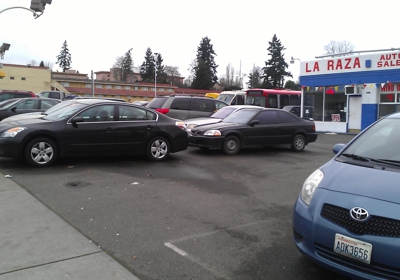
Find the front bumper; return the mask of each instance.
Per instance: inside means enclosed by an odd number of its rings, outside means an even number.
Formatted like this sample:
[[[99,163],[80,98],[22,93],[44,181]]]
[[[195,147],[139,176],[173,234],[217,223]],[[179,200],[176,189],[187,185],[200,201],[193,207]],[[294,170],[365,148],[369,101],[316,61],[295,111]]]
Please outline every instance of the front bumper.
[[[348,194],[334,192],[322,189],[318,189],[315,194],[309,207],[299,197],[295,203],[293,215],[293,230],[295,243],[300,252],[317,264],[353,279],[400,279],[400,238],[380,236],[364,234],[355,234],[340,226],[322,217],[321,212],[322,208],[325,203],[348,209],[354,206],[353,202],[372,210],[370,211],[378,216],[384,216],[382,209],[394,213],[398,213],[400,209],[399,205],[364,197],[359,197]],[[367,264],[348,258],[338,254],[333,251],[335,235],[337,233],[372,244],[371,264]]]
[[[221,149],[225,137],[221,136],[220,137],[216,136],[206,136],[189,134],[189,146],[200,147],[208,148],[213,149]]]
[[[21,157],[23,153],[22,148],[23,150],[22,145],[16,138],[0,138],[0,157],[13,158],[19,158]]]

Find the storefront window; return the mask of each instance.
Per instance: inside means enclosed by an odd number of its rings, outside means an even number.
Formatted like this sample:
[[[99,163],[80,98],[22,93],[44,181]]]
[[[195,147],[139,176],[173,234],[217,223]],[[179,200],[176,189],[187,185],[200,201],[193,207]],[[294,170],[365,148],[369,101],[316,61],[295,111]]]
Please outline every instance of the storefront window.
[[[311,117],[316,121],[322,121],[323,119],[323,87],[316,88],[312,87],[308,87],[310,88],[303,88],[304,98],[304,106],[309,106],[313,108],[312,111],[313,113]]]
[[[334,86],[330,87],[325,87],[325,104],[324,121],[341,122],[346,122],[347,108],[347,97],[345,94],[344,87]]]
[[[345,94],[344,87],[334,86],[329,87],[303,88],[304,96],[304,106],[309,106],[313,107],[313,114],[312,118],[316,121],[339,122],[346,122],[347,116],[347,97]]]
[[[385,116],[396,112],[400,112],[400,84],[393,84],[390,86],[388,85],[380,89],[381,93],[380,94],[379,115],[379,119]]]

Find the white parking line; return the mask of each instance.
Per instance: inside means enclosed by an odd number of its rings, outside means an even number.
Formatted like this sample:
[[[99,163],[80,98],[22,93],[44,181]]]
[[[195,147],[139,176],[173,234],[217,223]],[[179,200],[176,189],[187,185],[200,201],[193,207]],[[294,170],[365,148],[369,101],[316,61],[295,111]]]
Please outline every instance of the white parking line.
[[[164,243],[164,245],[170,248],[182,256],[187,256],[187,253],[180,249],[170,243]]]

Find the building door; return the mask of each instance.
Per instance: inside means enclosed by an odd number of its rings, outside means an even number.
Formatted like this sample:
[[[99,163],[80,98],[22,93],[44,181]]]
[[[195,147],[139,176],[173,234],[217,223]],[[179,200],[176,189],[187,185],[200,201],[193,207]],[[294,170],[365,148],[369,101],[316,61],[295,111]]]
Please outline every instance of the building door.
[[[362,106],[362,99],[360,95],[355,95],[357,96],[349,96],[348,104],[348,132],[353,132],[357,133],[361,131],[361,126]]]

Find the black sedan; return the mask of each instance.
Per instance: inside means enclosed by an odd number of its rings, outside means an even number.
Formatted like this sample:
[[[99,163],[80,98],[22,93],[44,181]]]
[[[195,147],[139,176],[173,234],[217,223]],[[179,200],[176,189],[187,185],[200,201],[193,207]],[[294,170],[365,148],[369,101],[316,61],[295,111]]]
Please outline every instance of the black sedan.
[[[11,99],[4,101],[0,104],[0,121],[8,117],[20,114],[36,112],[43,112],[52,107],[60,103],[62,101],[58,100],[49,98],[14,98],[16,99]]]
[[[188,145],[188,136],[183,127],[183,122],[158,113],[151,109],[122,102],[108,100],[88,99],[76,99],[67,101],[68,105],[39,118],[23,119],[0,124],[0,157],[23,158],[32,166],[49,166],[59,157],[105,155],[145,155],[153,161],[161,161],[166,159],[170,154],[187,149]]]
[[[299,152],[303,150],[308,143],[316,141],[317,137],[314,121],[300,118],[288,112],[279,109],[261,108],[242,109],[230,115],[218,123],[214,124],[195,126],[189,135],[189,145],[205,149],[222,149],[226,154],[231,155],[238,153],[241,148],[256,148],[286,144],[291,146],[292,150]]]

